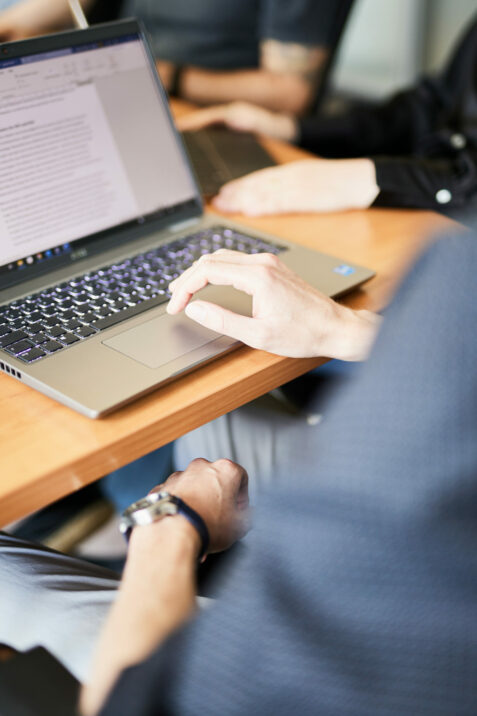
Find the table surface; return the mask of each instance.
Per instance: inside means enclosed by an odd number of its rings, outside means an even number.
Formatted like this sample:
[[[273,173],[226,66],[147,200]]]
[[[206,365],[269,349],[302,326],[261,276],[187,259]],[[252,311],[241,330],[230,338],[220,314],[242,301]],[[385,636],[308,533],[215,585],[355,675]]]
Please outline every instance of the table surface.
[[[105,418],[94,421],[86,418],[42,395],[3,373],[0,377],[0,528],[70,493],[201,425],[247,402],[322,363],[323,359],[288,359],[244,347],[235,351],[158,390]],[[435,232],[453,226],[452,222],[432,212],[373,209],[325,215],[293,215],[255,219],[231,218],[249,226],[372,268],[378,275],[362,288],[344,299],[345,303],[356,308],[382,309],[388,302],[407,266]],[[299,149],[271,140],[264,140],[264,144],[280,163],[308,156]]]

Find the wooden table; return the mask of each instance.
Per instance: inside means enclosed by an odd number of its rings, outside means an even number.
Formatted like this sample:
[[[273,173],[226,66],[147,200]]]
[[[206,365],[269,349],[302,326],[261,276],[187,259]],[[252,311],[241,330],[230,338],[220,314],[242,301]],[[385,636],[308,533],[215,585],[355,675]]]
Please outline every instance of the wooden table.
[[[101,420],[90,420],[23,385],[7,375],[0,374],[0,527],[26,515],[167,443],[208,421],[236,408],[320,364],[324,360],[316,359],[299,360],[284,358],[243,347]],[[451,222],[431,212],[383,210],[375,209],[338,214],[289,216],[248,220],[232,217],[247,225],[336,255],[347,261],[360,263],[376,270],[377,276],[362,289],[345,298],[349,306],[378,310],[385,306],[405,269],[432,232],[452,226]],[[264,143],[278,160],[284,162],[303,157],[304,153],[293,147],[269,140]]]

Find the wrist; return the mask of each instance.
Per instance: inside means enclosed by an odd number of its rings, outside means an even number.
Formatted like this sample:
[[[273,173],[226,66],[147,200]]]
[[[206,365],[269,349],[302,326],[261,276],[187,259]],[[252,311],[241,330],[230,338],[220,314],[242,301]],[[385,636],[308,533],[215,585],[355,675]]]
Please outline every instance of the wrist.
[[[201,548],[201,540],[197,531],[187,518],[180,514],[163,517],[158,521],[148,525],[135,527],[132,531],[129,543],[128,564],[137,565],[142,564],[146,558],[149,563],[151,555],[161,553],[161,559],[167,554],[175,559],[179,558],[189,563],[195,564]]]
[[[380,316],[368,311],[356,311],[336,303],[335,307],[337,311],[328,339],[328,350],[325,354],[329,357],[345,361],[361,361],[367,358],[375,339],[377,331],[382,320]]]
[[[380,191],[377,181],[376,174],[376,168],[374,162],[368,158],[358,158],[360,159],[344,160],[350,162],[353,174],[347,183],[348,186],[352,188],[352,195],[350,203],[352,208],[361,209],[368,208],[374,202]]]
[[[167,89],[169,96],[178,98],[182,96],[182,81],[185,70],[185,67],[181,65],[173,65],[171,71]]]
[[[286,142],[293,143],[297,141],[299,132],[299,124],[297,118],[290,115],[282,114],[279,118],[279,125],[277,122],[277,134],[276,138]]]

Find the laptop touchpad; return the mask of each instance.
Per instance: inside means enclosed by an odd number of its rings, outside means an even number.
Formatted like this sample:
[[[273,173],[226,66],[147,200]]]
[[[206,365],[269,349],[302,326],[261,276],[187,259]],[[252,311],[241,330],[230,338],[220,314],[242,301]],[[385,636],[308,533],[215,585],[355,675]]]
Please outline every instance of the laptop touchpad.
[[[137,361],[150,368],[158,368],[198,348],[220,338],[219,334],[196,324],[183,313],[173,317],[166,313],[138,326],[126,330],[110,339],[103,341],[104,345],[117,351]]]

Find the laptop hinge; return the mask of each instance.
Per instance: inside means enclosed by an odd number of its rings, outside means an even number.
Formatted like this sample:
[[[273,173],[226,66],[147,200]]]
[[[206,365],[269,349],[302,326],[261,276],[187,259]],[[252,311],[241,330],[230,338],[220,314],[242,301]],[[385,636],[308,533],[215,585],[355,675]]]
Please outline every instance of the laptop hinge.
[[[195,218],[188,219],[174,224],[167,228],[169,231],[176,232],[180,231],[193,225],[199,223],[200,218],[194,217]]]

